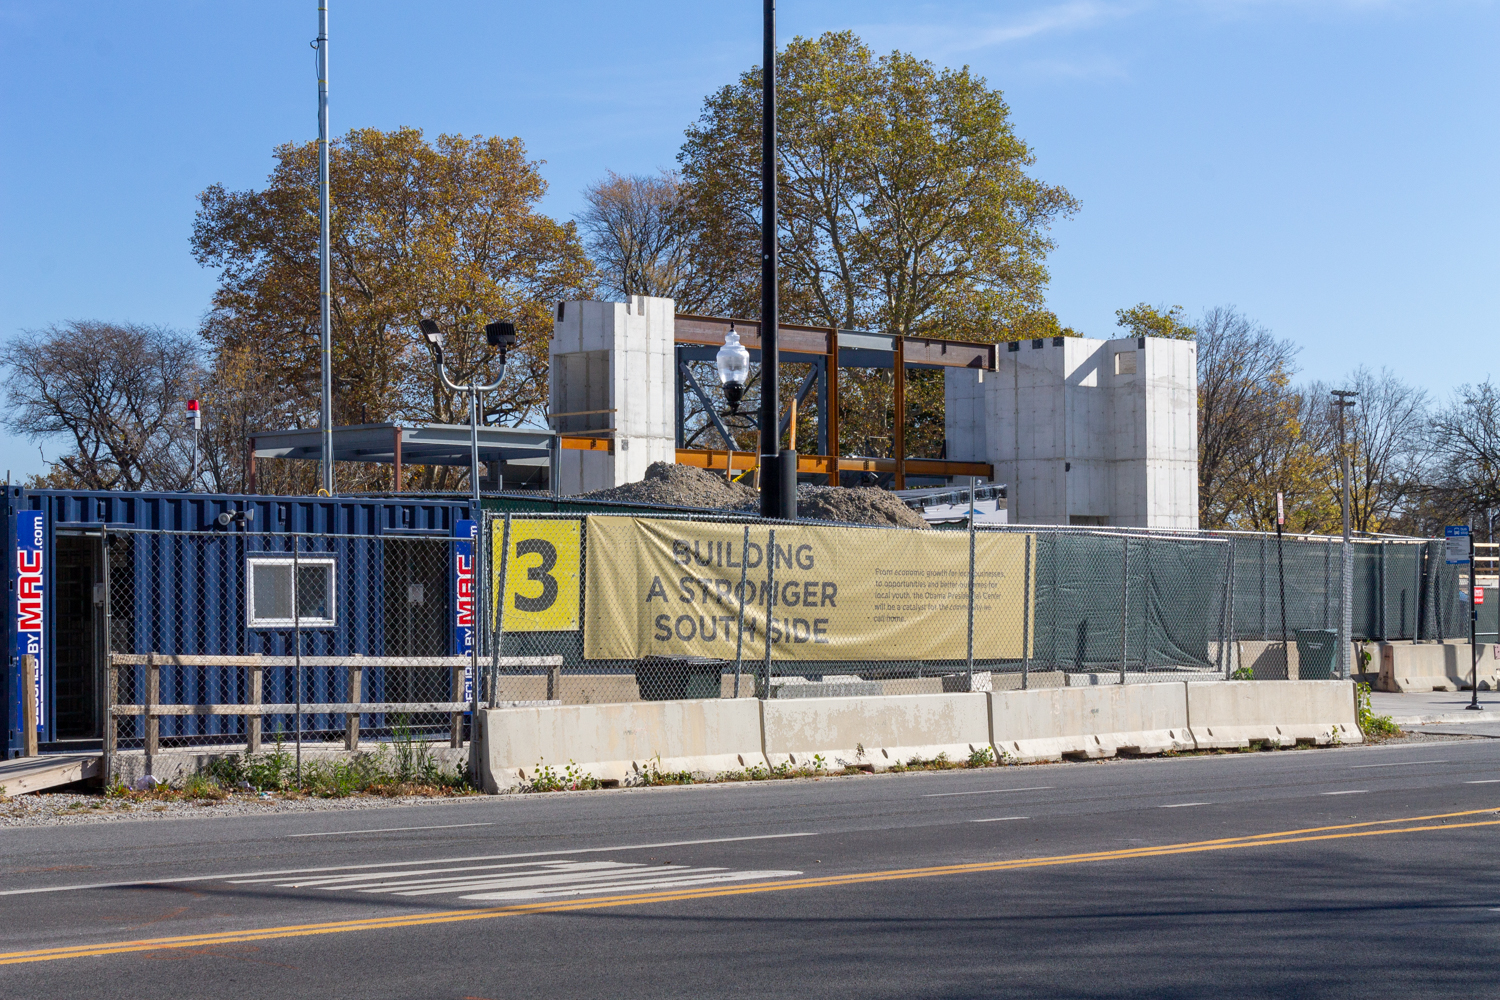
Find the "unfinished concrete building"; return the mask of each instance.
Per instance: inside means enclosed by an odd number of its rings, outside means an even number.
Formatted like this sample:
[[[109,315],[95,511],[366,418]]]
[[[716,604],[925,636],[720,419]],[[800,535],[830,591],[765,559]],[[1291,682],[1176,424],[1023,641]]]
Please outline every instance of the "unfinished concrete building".
[[[997,481],[1007,484],[1010,523],[1100,525],[1194,530],[1198,525],[1196,346],[1193,342],[1142,337],[1110,340],[1056,337],[1008,343],[993,372],[950,369],[945,374],[945,429],[949,459],[989,462]]]

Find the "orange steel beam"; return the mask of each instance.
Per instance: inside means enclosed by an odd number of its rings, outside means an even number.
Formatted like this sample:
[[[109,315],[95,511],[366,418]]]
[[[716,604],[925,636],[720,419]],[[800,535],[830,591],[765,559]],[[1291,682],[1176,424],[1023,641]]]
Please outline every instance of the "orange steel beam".
[[[615,444],[611,438],[601,437],[585,437],[563,436],[559,438],[561,448],[567,450],[601,451],[613,453]]]
[[[996,370],[1000,344],[950,340],[922,337],[899,338],[907,363]],[[676,314],[674,328],[675,343],[717,347],[723,344],[725,334],[733,324],[745,348],[757,350],[761,347],[758,321],[682,314]],[[790,352],[832,355],[837,347],[837,331],[826,328],[778,324],[778,343],[782,349]]]
[[[949,476],[976,476],[993,479],[993,467],[987,463],[964,462],[940,460],[906,459],[904,463],[906,473],[914,475]],[[680,464],[711,470],[725,470],[729,453],[723,450],[695,449],[676,449],[676,461]],[[861,458],[838,458],[836,467],[841,471],[896,472],[897,462],[893,459]],[[830,456],[810,455],[798,455],[798,473],[831,474],[834,461]],[[747,471],[756,468],[756,454],[736,451],[733,455],[733,470]]]

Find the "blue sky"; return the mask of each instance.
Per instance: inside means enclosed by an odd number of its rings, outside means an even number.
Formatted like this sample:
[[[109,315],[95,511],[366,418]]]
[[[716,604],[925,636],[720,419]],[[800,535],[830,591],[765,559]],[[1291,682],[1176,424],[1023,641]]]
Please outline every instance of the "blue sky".
[[[1115,309],[1142,301],[1200,309],[1230,303],[1302,347],[1303,378],[1335,380],[1358,364],[1389,367],[1442,399],[1458,383],[1500,374],[1493,357],[1500,309],[1496,106],[1500,4],[1475,0],[1074,0],[1070,2],[781,0],[781,38],[851,28],[879,51],[900,48],[943,65],[968,64],[1006,94],[1020,135],[1035,148],[1037,176],[1065,186],[1083,203],[1078,216],[1057,226],[1049,303],[1064,322],[1091,336],[1112,336]],[[0,339],[62,319],[132,320],[195,328],[216,281],[190,258],[188,243],[197,193],[215,181],[239,189],[263,183],[276,143],[316,137],[315,1],[0,2]],[[758,0],[420,4],[331,0],[332,123],[336,134],[358,126],[521,136],[551,185],[544,209],[564,218],[578,209],[582,187],[609,169],[624,173],[668,168],[705,95],[760,59]],[[0,439],[0,465],[18,475],[42,469],[34,443]]]

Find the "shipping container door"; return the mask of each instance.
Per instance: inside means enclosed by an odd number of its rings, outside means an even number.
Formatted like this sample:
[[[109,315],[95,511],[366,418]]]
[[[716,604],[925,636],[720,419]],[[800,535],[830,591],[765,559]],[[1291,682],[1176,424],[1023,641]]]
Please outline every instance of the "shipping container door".
[[[440,657],[449,655],[447,559],[449,548],[445,541],[390,538],[384,540],[385,655],[392,657]],[[432,702],[452,700],[450,672],[444,667],[391,667],[386,669],[386,700],[392,702]],[[411,720],[412,725],[425,727],[447,725],[447,715],[425,713]]]
[[[98,696],[102,686],[102,576],[98,537],[58,534],[55,540],[56,562],[54,570],[56,622],[53,652],[54,736],[55,740],[88,740],[101,738],[101,700]]]

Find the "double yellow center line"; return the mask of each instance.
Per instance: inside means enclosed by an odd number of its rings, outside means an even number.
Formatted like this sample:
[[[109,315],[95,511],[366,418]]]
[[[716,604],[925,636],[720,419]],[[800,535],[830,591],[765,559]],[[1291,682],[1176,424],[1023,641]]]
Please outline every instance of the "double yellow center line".
[[[642,905],[780,891],[1068,865],[1363,837],[1451,830],[1500,825],[1500,818],[1474,819],[1500,815],[1499,808],[1466,811],[1287,831],[1221,839],[1056,856],[958,864],[740,884],[734,886],[659,891],[487,908],[440,911],[375,918],[281,926],[0,953],[0,965],[5,965],[172,949],[194,949],[267,940],[423,926],[533,914],[570,912],[611,907]]]

